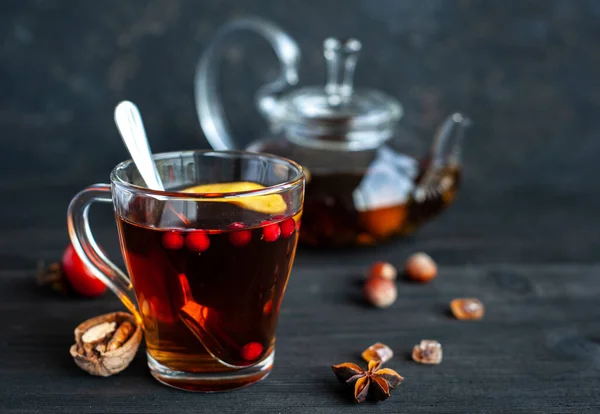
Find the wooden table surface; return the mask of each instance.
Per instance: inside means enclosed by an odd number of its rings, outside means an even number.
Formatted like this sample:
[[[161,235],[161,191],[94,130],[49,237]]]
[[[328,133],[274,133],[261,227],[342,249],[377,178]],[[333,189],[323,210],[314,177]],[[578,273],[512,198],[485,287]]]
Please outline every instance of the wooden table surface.
[[[57,258],[68,239],[63,220],[66,204],[76,188],[58,185],[43,192],[44,203],[37,202],[40,195],[13,188],[11,195],[29,208],[21,210],[16,203],[4,203],[0,274],[0,406],[3,412],[143,413],[214,412],[285,413],[294,412],[387,413],[564,412],[600,412],[600,265],[594,264],[593,234],[585,231],[593,203],[566,226],[559,209],[539,211],[523,209],[508,227],[502,207],[491,210],[478,206],[469,190],[449,212],[411,239],[398,241],[373,249],[322,252],[300,249],[279,319],[275,369],[267,379],[253,386],[224,394],[193,394],[163,387],[149,375],[143,351],[139,353],[128,369],[110,378],[94,378],[77,368],[68,352],[74,327],[86,318],[123,308],[110,293],[97,300],[65,299],[38,287],[34,281],[36,260]],[[336,380],[329,366],[346,361],[360,362],[360,351],[378,340],[394,348],[396,355],[388,364],[406,378],[385,403],[353,404],[350,389]],[[398,301],[388,310],[376,310],[363,305],[360,287],[366,267],[375,259],[386,259],[399,266],[411,251],[428,250],[440,264],[439,278],[424,287],[400,280]],[[450,299],[466,296],[479,297],[487,307],[485,319],[478,322],[455,321],[447,311]],[[438,339],[444,346],[444,359],[440,366],[422,366],[410,361],[410,350],[422,339]],[[97,207],[91,216],[101,244],[114,256],[118,254],[115,232],[107,206]],[[580,234],[578,250],[569,250],[575,234]],[[523,222],[515,228],[514,220]]]

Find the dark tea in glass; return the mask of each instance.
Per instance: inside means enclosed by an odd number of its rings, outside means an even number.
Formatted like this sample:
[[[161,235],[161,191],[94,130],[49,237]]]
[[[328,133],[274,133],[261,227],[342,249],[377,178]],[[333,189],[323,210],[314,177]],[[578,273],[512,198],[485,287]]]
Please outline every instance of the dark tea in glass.
[[[122,288],[120,274],[107,274],[108,283],[114,282],[124,292],[122,299],[135,313],[143,325],[150,371],[159,381],[178,388],[197,391],[219,391],[241,387],[257,381],[269,374],[273,363],[276,327],[280,308],[295,255],[302,211],[304,177],[301,168],[292,162],[273,156],[232,152],[191,152],[156,156],[158,169],[167,191],[147,190],[136,184],[136,172],[131,164],[126,162],[117,167],[112,177],[112,195],[122,251],[133,289],[129,291]],[[113,264],[98,262],[99,268],[105,271]],[[91,262],[105,259],[91,254]],[[83,231],[82,243],[87,241]]]
[[[189,372],[205,372],[211,369],[223,370],[222,363],[236,367],[250,366],[272,352],[278,312],[294,257],[297,240],[297,222],[299,215],[295,217],[257,217],[258,225],[250,227],[241,222],[232,222],[224,226],[210,226],[194,223],[189,230],[169,230],[146,227],[131,223],[121,218],[118,222],[123,243],[125,259],[133,282],[144,323],[148,352],[154,360],[177,370]]]

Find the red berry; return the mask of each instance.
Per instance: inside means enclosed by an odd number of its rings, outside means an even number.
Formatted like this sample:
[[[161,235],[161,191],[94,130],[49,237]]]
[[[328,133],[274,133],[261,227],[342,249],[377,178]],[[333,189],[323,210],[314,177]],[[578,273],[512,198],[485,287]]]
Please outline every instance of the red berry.
[[[185,244],[188,249],[192,251],[201,252],[205,251],[209,248],[210,240],[208,236],[205,232],[200,230],[196,230],[187,234],[185,240]]]
[[[263,351],[263,347],[260,343],[256,342],[250,342],[243,347],[241,351],[241,357],[247,361],[253,361],[259,358]]]
[[[294,232],[296,228],[296,223],[293,218],[290,218],[280,223],[281,232],[284,238],[289,238]]]
[[[184,245],[184,238],[182,234],[178,232],[173,230],[174,231],[169,231],[164,233],[162,237],[162,243],[165,248],[169,250],[176,250],[181,249]]]
[[[65,251],[62,257],[62,270],[71,287],[78,293],[84,296],[91,297],[95,297],[103,294],[107,288],[105,284],[97,278],[95,277],[90,268],[87,267],[76,252],[71,244],[70,244]]]
[[[272,223],[268,221],[264,221],[260,224],[265,226],[262,229],[263,240],[267,242],[274,242],[279,238],[281,234],[281,229],[278,223]]]
[[[242,247],[248,244],[252,237],[251,231],[247,230],[238,230],[245,228],[244,224],[240,222],[234,222],[229,225],[229,228],[234,229],[239,231],[233,231],[229,233],[229,239],[232,244],[237,247]]]

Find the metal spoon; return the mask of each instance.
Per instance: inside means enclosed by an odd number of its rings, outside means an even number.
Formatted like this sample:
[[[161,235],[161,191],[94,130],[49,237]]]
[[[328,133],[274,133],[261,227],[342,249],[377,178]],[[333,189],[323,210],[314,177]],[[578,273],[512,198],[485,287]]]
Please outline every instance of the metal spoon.
[[[148,188],[156,190],[164,191],[164,187],[161,179],[153,159],[139,110],[135,104],[129,101],[122,101],[116,106],[114,116],[116,124],[124,143],[130,154],[137,168]]]

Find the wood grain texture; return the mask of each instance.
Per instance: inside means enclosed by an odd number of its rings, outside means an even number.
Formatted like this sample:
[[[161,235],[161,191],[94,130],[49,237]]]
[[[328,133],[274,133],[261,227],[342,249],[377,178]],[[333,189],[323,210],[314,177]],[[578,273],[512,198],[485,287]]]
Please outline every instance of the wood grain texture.
[[[0,403],[4,412],[149,413],[176,412],[269,413],[307,412],[382,413],[417,412],[510,412],[514,413],[593,412],[600,410],[598,387],[600,383],[600,284],[598,280],[599,266],[511,265],[441,266],[440,275],[434,283],[422,286],[400,281],[398,301],[388,310],[375,310],[362,304],[360,289],[365,264],[340,264],[334,254],[319,263],[311,263],[304,257],[295,268],[281,312],[275,369],[266,380],[249,388],[225,394],[192,394],[163,387],[149,375],[142,351],[124,373],[105,379],[92,377],[77,368],[68,353],[74,327],[83,319],[122,308],[111,295],[98,300],[63,299],[36,287],[29,261],[17,262],[13,269],[0,271],[3,287],[0,294]],[[337,381],[330,369],[330,364],[348,361],[360,362],[360,351],[377,340],[394,348],[396,355],[388,364],[407,379],[385,403],[356,405],[351,401],[351,390]],[[453,320],[448,311],[449,300],[463,296],[478,296],[487,306],[486,318],[478,323]],[[438,339],[444,346],[444,359],[440,366],[419,366],[410,360],[410,350],[422,339]]]

